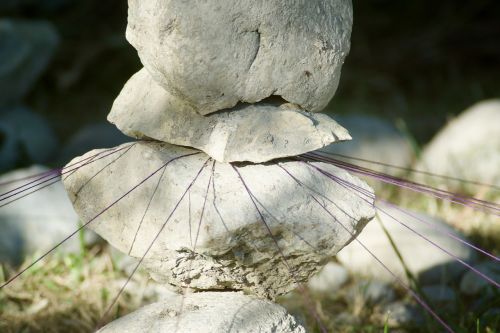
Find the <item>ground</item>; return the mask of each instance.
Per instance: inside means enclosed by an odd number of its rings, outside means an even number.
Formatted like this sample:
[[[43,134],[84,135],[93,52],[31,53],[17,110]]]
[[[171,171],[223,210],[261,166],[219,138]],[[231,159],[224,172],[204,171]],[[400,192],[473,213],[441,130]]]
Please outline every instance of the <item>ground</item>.
[[[66,255],[56,254],[49,256],[29,270],[9,286],[0,292],[0,332],[92,332],[128,277],[133,267],[103,243],[89,248],[82,247],[80,254]],[[356,289],[365,278],[354,276],[337,292],[321,295],[296,291],[278,301],[302,321],[310,332],[321,332],[320,325],[325,326],[328,332],[420,332],[441,332],[439,324],[419,307],[405,290],[396,283],[392,286],[396,293],[396,299],[400,300],[414,311],[414,323],[401,325],[378,305],[370,302]],[[438,307],[433,307],[456,332],[478,332],[493,333],[500,323],[499,315],[487,311],[500,305],[500,294],[492,287],[493,296],[486,300],[483,307],[471,312],[472,297],[461,296],[453,306],[445,309]],[[150,280],[146,272],[139,270],[133,277],[129,285],[103,323],[121,316],[155,300],[161,287]],[[419,210],[426,207],[434,207],[436,215],[447,217],[449,221],[463,221],[464,217],[482,220],[489,218],[485,214],[471,213],[468,208],[462,208],[420,197],[420,199],[385,186],[378,186],[379,196],[393,199],[405,198],[398,203],[406,207]],[[461,227],[476,243],[496,255],[500,254],[500,233],[485,232],[477,228],[469,229]],[[15,273],[4,266],[0,275],[0,281]],[[459,286],[456,282],[452,286],[460,295]],[[30,264],[37,256],[27,259],[25,265]],[[319,325],[313,313],[320,317]],[[418,283],[413,285],[418,291]]]

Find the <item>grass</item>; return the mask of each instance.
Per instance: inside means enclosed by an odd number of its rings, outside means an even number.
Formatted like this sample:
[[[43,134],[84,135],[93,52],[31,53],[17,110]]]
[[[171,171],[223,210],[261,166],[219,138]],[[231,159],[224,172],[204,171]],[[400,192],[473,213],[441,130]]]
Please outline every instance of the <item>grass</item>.
[[[382,307],[366,303],[356,304],[345,294],[344,289],[348,290],[364,277],[353,276],[349,284],[333,295],[315,295],[317,312],[321,314],[321,318],[325,321],[330,332],[416,332],[443,332],[442,327],[410,298],[405,291],[394,284],[399,299],[416,307],[421,314],[423,321],[416,326],[401,326],[391,322],[390,314],[384,313]],[[474,243],[498,256],[500,252],[500,226],[495,218],[484,213],[473,211],[469,208],[451,204],[439,200],[416,194],[386,185],[377,185],[378,197],[387,198],[402,207],[425,212],[438,216],[449,222],[460,230],[471,239]],[[488,286],[481,295],[490,293],[491,297],[484,297],[484,302],[475,308],[471,305],[477,301],[477,297],[468,297],[460,294],[459,281],[452,282],[449,286],[458,294],[457,302],[448,307],[443,307],[429,302],[421,292],[417,280],[411,273],[407,271],[408,277],[414,290],[424,298],[438,314],[458,333],[476,332],[487,333],[495,333],[500,324],[500,314],[487,312],[500,306],[500,292],[493,286]],[[305,316],[306,325],[311,332],[320,332],[313,317],[307,315],[307,309],[299,305],[301,296],[296,294],[287,298],[284,304],[294,313]],[[469,188],[462,188],[461,192],[498,203],[500,198],[497,193],[480,190],[480,194],[471,193]],[[399,252],[395,244],[391,241],[394,251]],[[405,268],[404,259],[398,255]],[[355,322],[349,322],[351,318],[355,318]]]
[[[126,273],[118,269],[108,249],[97,246],[79,254],[64,255],[56,254],[45,259],[29,270],[13,283],[0,291],[0,332],[10,333],[25,332],[92,332],[104,311],[127,277]],[[146,273],[138,272],[133,278],[131,288],[123,294],[119,301],[114,317],[118,317],[134,310],[144,304],[152,301],[146,293],[149,283]],[[34,258],[29,258],[25,264],[29,264]]]

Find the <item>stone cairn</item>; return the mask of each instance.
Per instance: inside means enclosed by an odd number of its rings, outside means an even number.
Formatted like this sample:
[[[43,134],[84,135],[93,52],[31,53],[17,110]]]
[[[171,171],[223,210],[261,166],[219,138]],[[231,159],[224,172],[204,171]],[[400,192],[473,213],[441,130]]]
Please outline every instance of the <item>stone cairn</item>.
[[[352,19],[351,0],[129,0],[127,38],[137,50],[144,67],[129,80],[114,103],[108,119],[127,135],[142,140],[125,144],[111,150],[95,150],[69,163],[86,163],[63,181],[81,219],[86,222],[101,214],[88,226],[121,251],[140,260],[154,280],[176,288],[179,294],[145,307],[102,328],[103,332],[306,332],[284,308],[271,302],[306,281],[358,234],[375,213],[372,204],[317,170],[321,168],[337,178],[371,192],[366,184],[345,171],[324,163],[307,163],[292,157],[350,138],[348,132],[327,115],[316,113],[326,106],[336,91],[343,62],[349,50]]]

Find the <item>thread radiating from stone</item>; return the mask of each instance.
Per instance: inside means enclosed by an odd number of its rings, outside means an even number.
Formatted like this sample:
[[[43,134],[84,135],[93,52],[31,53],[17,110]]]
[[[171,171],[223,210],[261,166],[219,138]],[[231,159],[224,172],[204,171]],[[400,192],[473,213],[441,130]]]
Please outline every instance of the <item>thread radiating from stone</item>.
[[[347,172],[328,164],[302,161],[292,157],[352,138],[347,131],[330,117],[321,113],[334,95],[338,85],[342,65],[349,51],[352,20],[351,0],[129,0],[127,38],[137,50],[144,68],[131,77],[114,103],[107,119],[125,134],[142,141],[117,147],[122,154],[92,161],[64,180],[64,185],[80,218],[90,220],[105,210],[89,227],[121,251],[139,259],[154,279],[183,291],[189,290],[198,292],[150,305],[103,328],[101,332],[219,332],[223,331],[301,333],[306,331],[282,308],[269,301],[292,290],[300,283],[305,282],[342,248],[351,242],[374,216],[373,202],[361,199],[345,187],[322,174],[319,169],[325,170],[342,180],[373,194],[369,186]],[[110,208],[105,208],[125,193],[130,193]],[[72,161],[79,161],[97,153],[92,151]]]

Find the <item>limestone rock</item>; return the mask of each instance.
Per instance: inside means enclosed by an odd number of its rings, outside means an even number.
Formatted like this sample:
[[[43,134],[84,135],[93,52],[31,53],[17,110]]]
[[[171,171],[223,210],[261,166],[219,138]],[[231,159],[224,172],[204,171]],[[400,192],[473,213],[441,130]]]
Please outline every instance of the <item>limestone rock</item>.
[[[157,82],[176,96],[188,101],[202,115],[235,106],[239,102],[254,103],[273,95],[281,96],[288,102],[296,104],[309,111],[321,111],[334,95],[339,82],[341,67],[350,48],[350,38],[352,22],[352,5],[350,0],[312,0],[304,1],[258,0],[254,1],[240,0],[195,1],[171,0],[129,0],[127,39],[137,49],[142,62]]]
[[[430,171],[434,173],[500,186],[500,111],[500,99],[495,99],[478,103],[474,105],[448,124],[429,144],[424,150],[418,168]],[[463,185],[458,182],[453,185]]]
[[[42,253],[53,247],[79,227],[79,220],[69,200],[61,183],[56,183],[52,185],[3,207],[0,210],[0,262],[6,262],[14,266],[21,264],[25,258],[32,255],[36,252]],[[0,177],[1,183],[49,171],[46,167],[34,166],[29,168],[13,171]],[[78,252],[80,248],[80,241],[78,237],[73,237],[60,247],[58,251],[71,252]],[[23,182],[0,186],[0,193],[4,194],[31,180]],[[85,237],[87,244],[94,242],[96,238],[95,234],[87,231]],[[2,204],[11,201],[7,198]]]
[[[381,222],[388,231],[395,243],[409,269],[416,277],[420,279],[420,283],[424,285],[441,283],[445,280],[453,279],[465,270],[463,266],[450,256],[418,236],[382,212],[383,211],[387,213],[449,251],[464,261],[473,261],[475,256],[471,249],[446,235],[440,233],[434,229],[400,211],[395,208],[380,204],[379,206],[382,210],[378,212],[378,216],[363,231],[357,239],[362,243],[380,259],[391,271],[404,280],[407,280],[403,267],[381,226]],[[346,247],[337,255],[337,259],[352,272],[387,282],[393,282],[394,278],[355,240],[350,245]],[[458,237],[465,238],[442,221],[424,214],[407,211],[409,213]]]
[[[281,157],[297,155],[323,147],[333,142],[350,139],[348,132],[329,117],[323,114],[314,114],[306,112],[290,104],[277,105],[265,104],[247,105],[205,116],[198,114],[191,106],[167,92],[154,81],[144,68],[132,77],[114,103],[112,110],[108,117],[109,121],[115,124],[123,133],[138,138],[148,137],[161,141],[179,145],[194,147],[202,150],[218,161],[223,162],[243,161],[262,162]]]
[[[41,21],[25,21],[6,19],[0,19],[0,66],[0,106],[11,104],[18,102],[27,94],[41,73],[46,67],[52,56],[59,41],[59,38],[54,28],[49,22]]]
[[[155,333],[215,333],[226,332],[249,333],[306,333],[305,329],[282,307],[265,300],[261,300],[235,292],[205,292],[185,295],[178,295],[170,297],[160,302],[148,305],[126,316],[114,321],[97,332],[102,333],[140,333],[144,332]]]
[[[317,170],[303,162],[289,161],[263,165],[248,164],[235,166],[241,175],[241,180],[231,164],[211,162],[204,153],[184,157],[198,151],[158,142],[140,142],[125,145],[129,150],[100,160],[83,167],[64,183],[76,210],[83,221],[88,221],[142,180],[173,158],[180,158],[167,165],[161,181],[159,172],[103,214],[89,226],[118,249],[140,259],[146,253],[144,264],[156,280],[182,287],[204,290],[228,289],[242,290],[270,298],[288,292],[296,283],[305,281],[356,235],[373,216],[373,207],[342,186],[320,174]],[[345,180],[371,191],[366,184],[341,169],[320,163],[311,164],[322,168]],[[349,233],[311,198],[312,192],[348,230]],[[175,210],[176,205],[200,169],[201,173]],[[148,252],[150,246],[167,219],[164,229]],[[251,193],[252,198],[243,184],[242,178]],[[285,170],[294,176],[303,186],[291,177]],[[82,157],[93,155],[95,150]],[[157,183],[158,189],[153,197]]]

